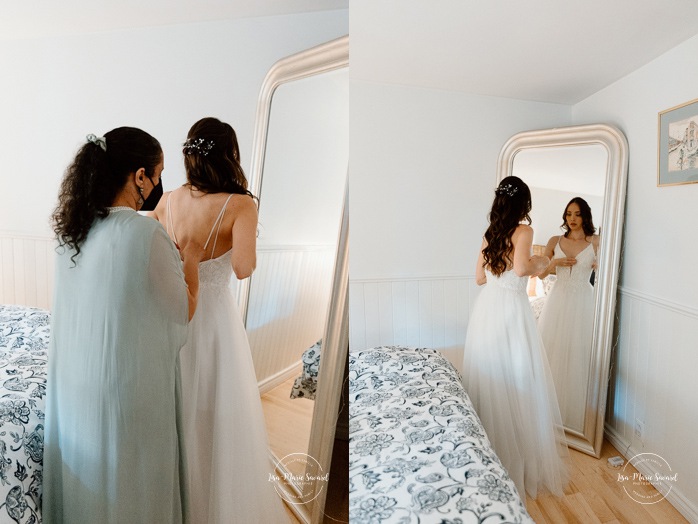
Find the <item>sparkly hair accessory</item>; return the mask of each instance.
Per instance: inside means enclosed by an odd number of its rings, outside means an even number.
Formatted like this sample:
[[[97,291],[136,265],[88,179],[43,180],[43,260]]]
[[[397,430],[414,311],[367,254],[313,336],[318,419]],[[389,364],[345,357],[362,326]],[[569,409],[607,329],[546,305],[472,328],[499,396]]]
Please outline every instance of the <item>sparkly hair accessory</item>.
[[[86,137],[87,141],[89,142],[100,146],[102,150],[106,152],[107,149],[105,137],[99,137],[93,134],[88,134]]]
[[[188,155],[198,152],[204,156],[207,156],[210,151],[214,146],[215,144],[213,140],[207,140],[203,138],[198,138],[194,139],[187,139],[183,145],[184,153]]]
[[[510,197],[514,196],[519,189],[510,183],[506,183],[508,184],[498,186],[495,191],[497,195],[505,195]]]

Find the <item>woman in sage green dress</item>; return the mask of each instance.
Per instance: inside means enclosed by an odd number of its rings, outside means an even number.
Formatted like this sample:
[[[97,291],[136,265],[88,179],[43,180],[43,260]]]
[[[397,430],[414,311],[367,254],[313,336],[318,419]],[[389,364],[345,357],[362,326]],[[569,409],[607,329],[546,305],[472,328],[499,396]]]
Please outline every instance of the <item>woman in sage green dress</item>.
[[[186,506],[183,449],[177,429],[180,416],[178,354],[187,337],[187,323],[197,306],[199,249],[193,244],[180,255],[159,222],[136,213],[159,182],[163,166],[162,150],[157,140],[140,129],[124,127],[112,130],[103,137],[89,136],[65,174],[53,220],[58,239],[47,392],[42,515],[44,523],[181,523]]]

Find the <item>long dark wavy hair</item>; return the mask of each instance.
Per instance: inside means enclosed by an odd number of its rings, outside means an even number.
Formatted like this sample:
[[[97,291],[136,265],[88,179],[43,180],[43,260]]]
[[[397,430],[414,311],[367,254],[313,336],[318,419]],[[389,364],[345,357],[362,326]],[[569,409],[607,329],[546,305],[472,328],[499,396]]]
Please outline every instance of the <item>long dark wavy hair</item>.
[[[489,216],[490,224],[484,235],[487,245],[483,251],[484,261],[484,266],[489,268],[494,275],[500,275],[505,271],[512,261],[510,256],[513,249],[511,237],[518,225],[525,220],[530,224],[531,220],[529,213],[531,209],[531,194],[527,185],[520,178],[513,176],[503,178],[495,192],[495,196]]]
[[[236,133],[230,125],[212,117],[206,117],[196,122],[190,129],[183,147],[184,159],[187,180],[190,185],[206,193],[217,193],[221,192],[239,194],[246,194],[255,198],[247,188],[248,182],[240,163],[240,153]]]
[[[111,206],[118,193],[125,185],[128,175],[144,167],[146,176],[152,180],[155,168],[162,160],[163,155],[160,143],[147,132],[132,127],[120,127],[105,133],[106,151],[101,145],[89,141],[80,148],[73,161],[67,169],[60,187],[57,206],[52,216],[53,229],[61,246],[67,246],[75,251],[72,260],[79,255],[80,249],[96,219],[106,217]]]
[[[580,215],[582,219],[582,228],[586,236],[592,236],[596,231],[595,225],[594,227],[591,209],[587,202],[582,197],[573,197],[567,205],[562,215],[563,221],[561,228],[565,230],[564,236],[566,237],[570,234],[570,229],[567,223],[566,214],[571,204],[578,204],[580,211]]]

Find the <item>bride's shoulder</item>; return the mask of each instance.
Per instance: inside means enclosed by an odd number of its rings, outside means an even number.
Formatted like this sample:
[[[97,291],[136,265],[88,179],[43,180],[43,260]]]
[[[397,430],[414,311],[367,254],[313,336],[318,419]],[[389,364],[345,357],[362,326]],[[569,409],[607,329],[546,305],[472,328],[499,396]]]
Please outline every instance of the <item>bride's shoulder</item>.
[[[532,235],[533,233],[533,229],[530,225],[526,224],[519,224],[514,231],[513,235],[511,236],[525,236]]]
[[[245,194],[231,194],[230,197],[231,202],[235,208],[236,208],[240,211],[257,212],[257,202],[254,198],[249,195]]]

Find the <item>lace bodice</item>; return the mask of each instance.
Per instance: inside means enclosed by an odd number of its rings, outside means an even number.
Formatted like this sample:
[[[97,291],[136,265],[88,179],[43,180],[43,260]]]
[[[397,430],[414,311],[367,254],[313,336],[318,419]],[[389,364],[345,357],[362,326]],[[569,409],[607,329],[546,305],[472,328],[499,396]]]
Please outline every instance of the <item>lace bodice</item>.
[[[199,280],[200,286],[214,286],[227,289],[232,276],[232,267],[230,258],[231,250],[216,258],[203,261],[199,263]]]
[[[498,276],[496,276],[486,269],[485,271],[488,285],[492,284],[510,290],[525,293],[528,280],[527,276],[520,277],[512,270],[508,270]]]
[[[557,277],[555,285],[569,286],[573,287],[582,288],[591,287],[590,279],[595,257],[595,252],[591,243],[575,256],[577,263],[569,267],[558,266],[556,270]],[[561,248],[558,240],[554,250],[554,258],[566,258],[567,256]]]

